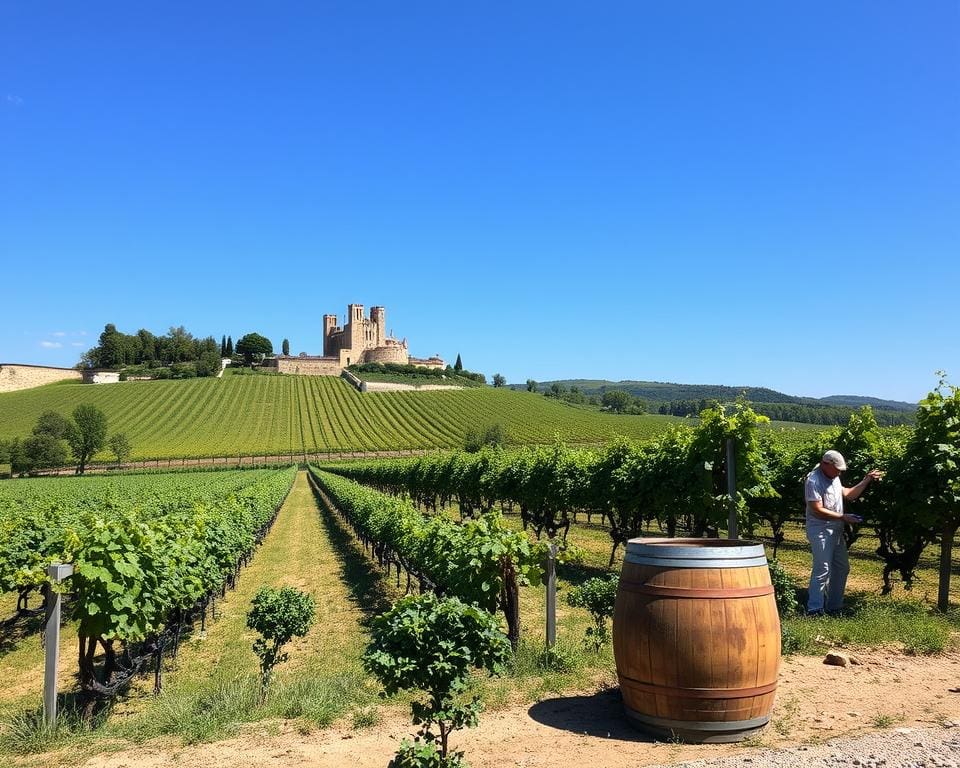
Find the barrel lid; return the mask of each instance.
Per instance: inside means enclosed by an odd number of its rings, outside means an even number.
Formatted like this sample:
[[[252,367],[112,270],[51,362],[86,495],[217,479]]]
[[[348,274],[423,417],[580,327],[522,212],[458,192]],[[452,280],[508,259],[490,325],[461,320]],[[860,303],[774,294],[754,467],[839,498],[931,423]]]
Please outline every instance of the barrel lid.
[[[702,538],[636,538],[628,540],[625,560],[632,563],[678,567],[753,567],[767,564],[763,545],[757,541]]]

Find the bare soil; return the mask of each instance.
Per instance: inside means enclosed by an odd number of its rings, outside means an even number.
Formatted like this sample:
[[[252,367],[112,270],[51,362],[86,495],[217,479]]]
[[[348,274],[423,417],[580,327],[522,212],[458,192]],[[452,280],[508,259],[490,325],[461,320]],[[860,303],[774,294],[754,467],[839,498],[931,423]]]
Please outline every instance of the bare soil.
[[[777,700],[771,724],[757,740],[734,745],[689,745],[651,740],[632,728],[623,716],[617,688],[582,692],[482,714],[480,728],[456,734],[453,741],[474,768],[554,766],[580,766],[620,768],[739,756],[759,766],[772,749],[860,736],[872,732],[901,728],[930,728],[960,719],[960,693],[950,690],[960,687],[960,653],[929,657],[910,657],[892,649],[855,654],[861,664],[844,667],[825,666],[820,657],[790,657],[782,663]],[[80,764],[85,768],[166,768],[170,766],[195,766],[199,768],[275,768],[346,766],[368,768],[385,766],[401,741],[414,731],[409,722],[393,712],[377,725],[354,732],[347,722],[329,729],[303,734],[288,722],[253,726],[239,737],[227,741],[186,747],[159,742],[94,757]],[[53,764],[77,764],[66,754],[44,756]]]

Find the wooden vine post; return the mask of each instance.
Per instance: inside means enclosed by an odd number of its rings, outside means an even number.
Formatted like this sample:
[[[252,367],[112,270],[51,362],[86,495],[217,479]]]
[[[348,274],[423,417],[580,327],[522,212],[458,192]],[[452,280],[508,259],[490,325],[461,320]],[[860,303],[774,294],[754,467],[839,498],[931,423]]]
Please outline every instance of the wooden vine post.
[[[44,632],[45,656],[45,666],[43,700],[44,724],[50,728],[55,727],[57,718],[57,683],[58,673],[62,595],[54,587],[73,574],[75,567],[71,564],[54,563],[48,566],[47,573],[51,582],[47,592],[46,622]]]
[[[738,538],[738,522],[737,505],[735,449],[735,443],[734,439],[730,438],[726,440],[726,467],[729,510],[728,513],[728,538],[732,540]]]
[[[548,649],[553,648],[556,642],[556,560],[558,547],[555,541],[551,540],[547,548],[545,574],[546,598],[546,644]]]

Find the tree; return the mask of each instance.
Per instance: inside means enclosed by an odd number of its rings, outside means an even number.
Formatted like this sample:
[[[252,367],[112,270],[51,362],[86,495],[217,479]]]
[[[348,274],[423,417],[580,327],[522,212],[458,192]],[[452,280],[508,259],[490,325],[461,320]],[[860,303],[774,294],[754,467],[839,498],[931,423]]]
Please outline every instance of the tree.
[[[227,357],[232,357],[234,353],[234,347],[232,337],[228,335],[227,339],[226,354]]]
[[[363,657],[364,667],[379,680],[388,696],[403,690],[424,691],[427,701],[415,700],[411,706],[414,723],[421,726],[416,744],[404,739],[392,766],[430,765],[441,767],[463,765],[461,752],[448,756],[448,738],[454,730],[477,725],[481,704],[478,696],[464,704],[461,695],[465,690],[473,668],[497,674],[512,655],[510,643],[500,629],[498,620],[479,607],[465,604],[455,598],[439,598],[429,592],[416,596],[408,596],[397,601],[389,611],[374,620],[369,645]],[[430,730],[435,723],[439,728],[439,737]]]
[[[272,344],[266,337],[256,333],[249,333],[239,339],[236,345],[236,352],[244,356],[246,365],[250,366],[255,358],[261,361],[264,356],[272,354],[273,351]]]
[[[506,379],[503,375],[499,373],[495,373],[493,376],[493,386],[496,388],[500,388],[506,385]]]
[[[285,357],[290,355],[290,345],[288,339],[284,338],[282,342],[282,353]]]
[[[103,448],[106,439],[107,427],[107,419],[105,414],[93,405],[85,404],[77,406],[73,412],[74,427],[68,439],[77,463],[76,474],[83,474],[87,463],[94,454]]]
[[[277,588],[261,587],[252,601],[253,606],[247,617],[247,626],[261,634],[253,643],[253,649],[260,660],[261,681],[260,700],[264,702],[274,666],[285,661],[289,656],[280,650],[294,637],[304,637],[315,617],[315,603],[311,595],[289,587]]]
[[[40,433],[31,435],[22,441],[17,470],[31,472],[36,470],[60,467],[66,464],[69,454],[65,442],[56,438],[49,434]]]
[[[526,379],[526,390],[529,392],[537,392],[537,382],[532,379]]]
[[[94,362],[95,367],[108,368],[118,367],[124,363],[123,344],[122,334],[118,332],[116,326],[112,323],[106,325],[99,338],[99,347]]]
[[[61,414],[54,411],[44,411],[39,417],[32,431],[34,435],[48,435],[58,440],[68,440],[71,434],[74,429],[74,425],[65,417]]]
[[[463,370],[463,366],[460,354],[458,353],[454,366],[454,371],[459,372]]]
[[[617,413],[624,413],[630,406],[633,398],[628,392],[621,390],[610,390],[603,393],[601,401],[603,407]]]
[[[227,352],[226,339],[226,335],[223,334],[220,347],[220,353],[221,357],[226,356]]]
[[[132,449],[128,439],[124,433],[116,433],[109,438],[108,443],[109,448],[113,452],[117,459],[117,465],[118,467],[126,461],[130,454]]]

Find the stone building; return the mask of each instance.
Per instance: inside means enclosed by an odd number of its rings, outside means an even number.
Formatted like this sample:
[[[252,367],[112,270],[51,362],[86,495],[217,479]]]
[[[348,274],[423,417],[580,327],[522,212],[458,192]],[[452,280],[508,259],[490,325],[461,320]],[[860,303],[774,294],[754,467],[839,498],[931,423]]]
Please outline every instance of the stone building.
[[[433,357],[425,359],[410,357],[406,339],[399,340],[387,334],[384,307],[380,306],[371,307],[369,317],[365,317],[363,304],[349,304],[347,310],[346,323],[337,326],[337,315],[327,314],[323,316],[323,355],[277,356],[275,362],[278,372],[305,375],[327,375],[338,376],[347,366],[366,363],[387,363],[412,364],[429,368],[444,368],[446,364],[440,357]]]

